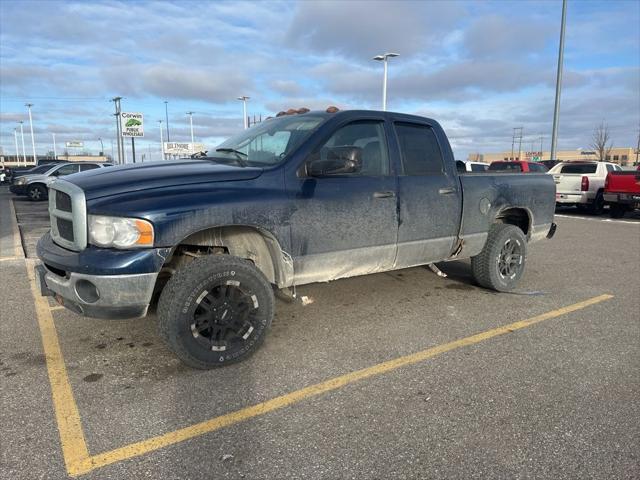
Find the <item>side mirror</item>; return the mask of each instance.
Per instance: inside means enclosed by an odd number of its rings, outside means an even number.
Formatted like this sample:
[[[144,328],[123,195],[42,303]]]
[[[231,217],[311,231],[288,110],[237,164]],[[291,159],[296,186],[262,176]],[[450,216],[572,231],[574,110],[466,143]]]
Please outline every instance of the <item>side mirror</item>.
[[[360,171],[362,167],[362,149],[354,146],[339,146],[327,149],[326,159],[316,159],[309,161],[306,165],[307,175],[317,177],[356,173]]]

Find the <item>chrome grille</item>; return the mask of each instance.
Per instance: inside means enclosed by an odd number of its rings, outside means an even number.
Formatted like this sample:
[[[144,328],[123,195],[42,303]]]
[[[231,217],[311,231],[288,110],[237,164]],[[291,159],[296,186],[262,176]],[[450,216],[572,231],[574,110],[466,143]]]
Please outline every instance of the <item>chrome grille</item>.
[[[49,188],[49,211],[51,227],[51,234],[54,242],[65,248],[78,251],[84,249],[87,244],[87,224],[86,205],[84,193],[82,189],[71,183],[64,180],[58,179]]]

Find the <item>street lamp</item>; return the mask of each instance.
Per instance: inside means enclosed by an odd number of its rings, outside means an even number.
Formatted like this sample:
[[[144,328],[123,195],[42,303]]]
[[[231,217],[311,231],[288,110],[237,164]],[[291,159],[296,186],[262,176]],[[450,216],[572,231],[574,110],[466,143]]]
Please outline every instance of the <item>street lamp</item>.
[[[165,159],[164,152],[163,141],[163,137],[162,120],[158,120],[160,133],[160,147],[161,159],[163,160]]]
[[[56,134],[52,132],[53,142],[54,160],[57,159],[57,153],[56,138],[55,136]],[[113,152],[112,155],[113,157]]]
[[[17,128],[14,128],[15,147],[16,149],[16,163],[20,162],[19,161],[20,153],[18,145],[18,139]]]
[[[373,57],[373,60],[382,61],[384,65],[383,87],[382,108],[383,111],[386,111],[387,97],[387,87],[388,65],[388,58],[396,57],[400,55],[397,53],[384,53],[384,54]]]
[[[27,162],[26,157],[26,152],[24,139],[23,122],[24,121],[19,121],[21,134],[22,149],[23,153],[23,158],[25,166],[26,166]]]
[[[36,165],[38,164],[36,155],[34,137],[33,127],[32,120],[31,108],[34,104],[28,103],[24,105],[28,108],[28,112],[30,127],[31,139],[33,156],[34,164]]]
[[[170,142],[169,122],[168,117],[168,101],[164,101],[165,107],[166,124],[167,134],[167,142]]]
[[[104,147],[102,138],[99,137],[98,139],[100,142],[101,143],[101,147],[100,156],[103,156],[104,154]]]
[[[247,107],[247,100],[251,98],[248,96],[240,96],[236,98],[238,99],[236,100],[241,100],[243,103],[243,123],[244,129],[248,129]]]
[[[190,111],[185,113],[190,116],[190,128],[192,149],[194,149],[194,139],[193,124],[192,115],[196,112]],[[194,153],[196,152],[191,152]]]

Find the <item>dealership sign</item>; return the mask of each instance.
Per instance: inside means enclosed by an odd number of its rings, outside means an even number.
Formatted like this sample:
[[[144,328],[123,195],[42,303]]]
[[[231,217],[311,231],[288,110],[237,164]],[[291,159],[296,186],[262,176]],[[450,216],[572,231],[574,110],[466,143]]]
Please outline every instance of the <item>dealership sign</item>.
[[[203,152],[205,148],[204,144],[200,143],[187,143],[165,142],[164,145],[164,153],[170,155],[190,155],[196,153]]]
[[[143,122],[143,113],[122,112],[120,115],[121,123],[122,137],[144,137]]]
[[[69,141],[64,143],[67,148],[82,148],[84,147],[84,143],[81,141]]]

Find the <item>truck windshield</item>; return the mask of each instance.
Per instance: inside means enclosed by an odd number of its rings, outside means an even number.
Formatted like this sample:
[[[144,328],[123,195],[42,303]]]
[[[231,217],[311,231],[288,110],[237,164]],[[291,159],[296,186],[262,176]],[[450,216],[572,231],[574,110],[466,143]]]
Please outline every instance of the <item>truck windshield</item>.
[[[233,157],[242,161],[238,162],[250,166],[271,166],[280,162],[285,156],[291,152],[314,130],[324,121],[326,117],[311,115],[298,115],[294,116],[288,116],[267,120],[225,141],[216,148],[216,155]]]

